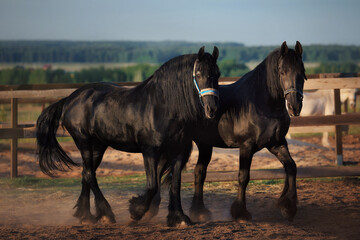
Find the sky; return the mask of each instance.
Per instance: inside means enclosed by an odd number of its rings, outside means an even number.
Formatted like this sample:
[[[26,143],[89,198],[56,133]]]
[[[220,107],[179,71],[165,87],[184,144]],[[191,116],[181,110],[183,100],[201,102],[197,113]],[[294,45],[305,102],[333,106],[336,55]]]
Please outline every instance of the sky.
[[[210,0],[45,0],[0,0],[0,40],[62,40],[85,41],[118,41],[122,40],[141,41],[164,41],[215,42],[233,42],[242,43],[248,46],[256,46],[279,45],[284,41],[295,44],[299,40],[303,45],[316,44],[329,44],[360,45],[360,0],[354,0]]]

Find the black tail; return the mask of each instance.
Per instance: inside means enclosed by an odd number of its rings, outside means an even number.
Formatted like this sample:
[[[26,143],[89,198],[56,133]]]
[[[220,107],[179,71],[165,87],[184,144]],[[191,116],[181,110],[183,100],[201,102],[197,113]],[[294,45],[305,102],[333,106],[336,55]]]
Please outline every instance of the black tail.
[[[172,183],[173,175],[174,168],[176,168],[171,162],[167,162],[164,168],[164,176],[162,179],[162,185],[167,186],[170,188]],[[189,152],[188,150],[187,156],[185,158],[184,156],[184,160],[181,164],[180,169],[181,173],[184,169],[190,157],[192,150],[192,144]],[[174,170],[177,171],[176,169]]]
[[[51,105],[44,110],[40,115],[37,121],[36,128],[36,134],[40,169],[46,174],[50,176],[54,176],[52,171],[57,170],[64,171],[71,168],[71,166],[79,166],[74,162],[70,158],[61,147],[58,142],[56,138],[56,133],[59,126],[60,119],[62,114],[62,109],[65,102],[67,98],[64,98],[59,101]]]

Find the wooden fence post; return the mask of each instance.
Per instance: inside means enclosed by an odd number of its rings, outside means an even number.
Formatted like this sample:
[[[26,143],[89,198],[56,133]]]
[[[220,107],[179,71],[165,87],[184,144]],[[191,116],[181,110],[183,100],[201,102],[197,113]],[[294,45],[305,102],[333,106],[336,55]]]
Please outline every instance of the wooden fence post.
[[[10,178],[16,178],[18,174],[17,171],[17,166],[18,164],[17,157],[18,139],[15,137],[11,139],[11,167]],[[18,99],[16,98],[11,98],[11,128],[17,128],[18,124]]]
[[[343,165],[343,157],[342,138],[342,130],[341,125],[336,125],[335,128],[335,139],[336,145],[335,149],[337,165],[339,166]],[[340,93],[340,89],[334,89],[334,101],[335,111],[335,115],[341,115],[341,108]]]

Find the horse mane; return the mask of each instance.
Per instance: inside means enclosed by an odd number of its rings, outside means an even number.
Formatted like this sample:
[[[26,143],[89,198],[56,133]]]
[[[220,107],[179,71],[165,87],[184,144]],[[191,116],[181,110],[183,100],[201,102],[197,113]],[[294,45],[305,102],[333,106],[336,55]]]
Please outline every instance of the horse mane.
[[[134,89],[136,91],[140,89],[146,92],[149,98],[148,101],[156,102],[161,104],[166,103],[165,114],[175,116],[179,119],[188,120],[194,120],[199,117],[203,110],[200,103],[199,99],[195,93],[195,87],[192,78],[192,73],[197,54],[188,54],[180,56],[174,58],[165,63],[156,70],[154,74]]]
[[[283,96],[283,91],[281,87],[280,82],[278,68],[278,63],[280,56],[280,48],[277,49],[270,53],[264,61],[266,65],[266,85],[269,91],[270,95],[274,98],[284,97]]]

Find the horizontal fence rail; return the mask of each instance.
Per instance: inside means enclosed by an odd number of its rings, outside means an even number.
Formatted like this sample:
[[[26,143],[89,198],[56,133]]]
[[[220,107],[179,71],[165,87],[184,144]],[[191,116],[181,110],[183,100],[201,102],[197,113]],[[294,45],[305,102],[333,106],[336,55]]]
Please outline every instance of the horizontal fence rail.
[[[291,118],[291,123],[289,132],[293,133],[300,132],[310,132],[335,131],[337,164],[342,165],[342,142],[341,138],[342,134],[342,125],[360,125],[360,113],[341,114],[340,89],[353,88],[360,88],[360,73],[353,73],[349,74],[339,73],[335,74],[315,74],[307,75],[308,80],[304,83],[304,90],[333,89],[335,97],[335,115],[327,116],[319,116],[297,117]],[[54,102],[69,95],[78,88],[86,84],[35,84],[31,85],[0,85],[0,103],[11,103],[11,123],[0,125],[0,139],[11,139],[11,177],[17,177],[17,140],[20,138],[35,138],[36,132],[34,124],[18,124],[18,103],[39,103]],[[240,77],[226,77],[219,80],[220,85],[230,84],[238,80]],[[123,82],[118,84],[125,87],[134,87],[140,83],[134,82]],[[68,132],[59,127],[58,136],[69,136]]]

